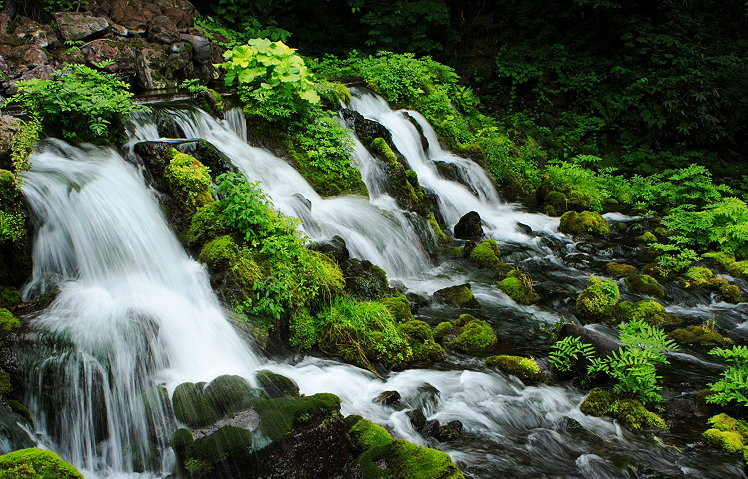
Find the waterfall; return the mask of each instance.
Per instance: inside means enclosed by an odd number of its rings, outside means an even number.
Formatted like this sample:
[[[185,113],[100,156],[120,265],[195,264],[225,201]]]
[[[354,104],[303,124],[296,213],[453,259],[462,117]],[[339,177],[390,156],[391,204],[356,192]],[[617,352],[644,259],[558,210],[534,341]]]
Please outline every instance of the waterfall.
[[[91,146],[75,147],[58,140],[49,140],[40,145],[31,159],[34,169],[24,174],[24,190],[37,230],[33,251],[34,265],[33,277],[23,293],[27,299],[58,289],[59,293],[50,307],[31,323],[39,333],[38,343],[24,352],[24,369],[29,376],[26,402],[35,414],[36,425],[57,451],[92,477],[147,469],[171,473],[168,453],[155,465],[153,449],[167,450],[173,416],[160,400],[159,385],[171,389],[183,381],[208,381],[221,374],[247,374],[259,364],[248,345],[234,332],[211,288],[205,268],[186,255],[136,168],[111,149]]]
[[[288,215],[302,219],[302,228],[312,241],[325,241],[337,234],[345,240],[350,253],[354,257],[368,260],[386,270],[392,279],[420,277],[423,273],[433,267],[420,236],[406,214],[396,207],[394,200],[379,202],[380,207],[370,203],[368,199],[354,196],[343,196],[325,199],[319,196],[304,178],[290,165],[266,150],[250,146],[239,136],[242,130],[236,126],[237,121],[218,121],[203,111],[195,110],[172,110],[163,113],[189,138],[202,138],[208,140],[229,158],[245,175],[250,181],[262,183],[261,187],[271,198],[276,208]],[[155,119],[152,113],[144,112],[135,117],[135,140],[139,141],[160,139],[154,126]],[[232,115],[241,114],[239,110],[235,110]]]

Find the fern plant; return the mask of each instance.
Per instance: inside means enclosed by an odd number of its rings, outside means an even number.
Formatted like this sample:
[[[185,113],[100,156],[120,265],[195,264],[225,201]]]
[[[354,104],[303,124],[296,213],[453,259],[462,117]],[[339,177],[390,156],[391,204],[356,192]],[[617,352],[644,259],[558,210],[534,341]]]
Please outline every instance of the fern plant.
[[[591,344],[581,342],[580,337],[569,336],[558,341],[551,347],[552,351],[549,354],[549,359],[552,366],[559,371],[564,372],[568,372],[575,368],[577,361],[583,358],[591,361],[594,357],[595,351]]]
[[[710,354],[723,358],[729,365],[717,382],[709,385],[709,387],[715,393],[708,396],[704,399],[708,402],[725,406],[732,403],[744,406],[748,406],[748,347],[744,346],[734,346],[731,348],[715,348],[710,351]]]

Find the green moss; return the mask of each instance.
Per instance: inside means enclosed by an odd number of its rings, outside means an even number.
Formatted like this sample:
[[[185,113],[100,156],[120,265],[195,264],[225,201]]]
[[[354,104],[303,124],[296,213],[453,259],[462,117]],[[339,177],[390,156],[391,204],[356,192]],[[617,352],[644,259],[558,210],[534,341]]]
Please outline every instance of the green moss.
[[[670,325],[676,325],[682,323],[682,318],[673,314],[667,313],[661,304],[652,300],[643,300],[636,302],[631,302],[625,301],[618,304],[616,308],[616,314],[621,321],[639,320],[655,326]]]
[[[259,386],[263,388],[271,398],[276,398],[290,396],[299,396],[300,394],[299,386],[294,380],[287,377],[268,370],[261,370],[257,372],[255,377]]]
[[[164,176],[172,193],[181,203],[189,215],[193,214],[201,207],[213,201],[210,191],[211,178],[209,169],[192,156],[180,152],[173,148],[168,151],[171,159],[164,172]]]
[[[175,416],[182,422],[193,428],[200,428],[214,423],[219,417],[208,400],[194,383],[189,382],[178,385],[173,394],[172,400]]]
[[[665,295],[662,287],[656,279],[646,274],[634,275],[626,277],[625,281],[629,289],[634,293],[658,297],[662,298]]]
[[[533,303],[541,298],[535,291],[530,277],[526,274],[518,270],[513,270],[508,273],[507,277],[498,283],[499,288],[516,302],[520,304],[528,305]]]
[[[414,317],[411,311],[409,302],[406,296],[400,293],[399,295],[382,299],[380,301],[389,311],[398,323],[402,323],[412,321]]]
[[[552,216],[560,216],[567,212],[569,207],[567,197],[563,193],[556,191],[550,191],[545,197],[544,201],[545,205],[544,208],[546,213]]]
[[[0,308],[9,308],[14,306],[21,302],[22,298],[18,290],[12,287],[4,287],[0,286]]]
[[[257,401],[254,407],[260,417],[260,423],[257,430],[272,441],[278,440],[291,434],[295,428],[332,416],[338,415],[340,408],[340,400],[337,396],[327,393],[321,393],[310,396],[296,397],[284,397]]]
[[[718,287],[728,282],[726,280],[715,277],[715,274],[709,268],[697,266],[692,266],[683,275],[683,280],[684,284],[687,288],[698,287]]]
[[[382,427],[364,418],[357,420],[348,431],[349,436],[354,447],[358,452],[363,452],[373,448],[383,447],[389,445],[393,440],[393,436]]]
[[[16,451],[0,456],[0,477],[14,478],[65,479],[84,479],[84,476],[77,471],[76,468],[62,460],[58,455],[51,451],[32,448]]]
[[[462,326],[460,326],[455,338],[448,343],[448,347],[467,353],[473,353],[483,351],[489,348],[495,344],[497,340],[496,334],[490,324],[485,321],[474,318]]]
[[[742,278],[748,278],[748,261],[738,261],[733,263],[728,266],[728,271],[731,275]]]
[[[648,243],[646,244],[657,242],[658,240],[656,236],[652,233],[648,231],[646,231],[642,235],[635,237],[636,241],[643,243]]]
[[[0,346],[4,338],[16,331],[20,326],[20,321],[8,310],[4,308],[0,308]]]
[[[623,264],[614,262],[610,262],[606,264],[606,270],[608,274],[614,277],[625,277],[629,276],[636,275],[638,272],[637,268],[633,266],[628,264]]]
[[[525,384],[532,385],[542,383],[546,381],[537,363],[534,359],[507,355],[491,356],[486,359],[486,366],[494,367],[504,372],[515,376],[522,380]]]
[[[212,240],[203,246],[199,255],[199,260],[207,265],[212,274],[219,276],[233,294],[228,295],[238,301],[244,300],[253,289],[254,284],[261,281],[265,278],[264,270],[254,260],[251,252],[248,248],[239,246],[231,236],[225,235]]]
[[[419,363],[431,363],[443,359],[444,355],[444,351],[442,347],[435,342],[431,328],[427,323],[417,320],[412,320],[400,325],[400,332],[409,340],[409,344],[413,353],[413,361]]]
[[[645,265],[642,269],[642,273],[649,275],[656,278],[663,279],[668,278],[673,275],[673,270],[664,266],[654,263],[650,263]]]
[[[372,154],[381,160],[386,164],[384,169],[388,176],[390,188],[390,193],[402,208],[419,213],[424,216],[428,215],[429,210],[424,203],[424,194],[418,181],[417,174],[411,170],[406,170],[403,164],[399,161],[397,156],[387,143],[383,138],[378,137],[372,140],[370,147]]]
[[[615,400],[614,396],[610,391],[598,388],[594,388],[587,396],[580,405],[580,411],[585,414],[597,417],[605,415],[610,409]]]
[[[462,472],[453,464],[448,454],[437,450],[415,445],[400,439],[396,439],[387,445],[371,449],[363,454],[359,459],[363,470],[363,479],[464,479]]]
[[[31,424],[33,424],[33,419],[29,410],[25,405],[20,402],[16,400],[8,400],[7,403],[10,408],[12,412],[22,417],[27,420]]]
[[[446,321],[440,323],[434,328],[433,333],[434,339],[439,342],[443,342],[447,336],[453,332],[454,326],[451,322]]]
[[[262,392],[251,387],[247,380],[239,376],[233,375],[223,375],[216,378],[205,387],[204,395],[210,405],[218,414],[222,416],[245,409],[251,406],[253,400],[262,396]]]
[[[436,236],[437,240],[441,243],[448,243],[450,240],[449,236],[447,235],[438,223],[436,219],[435,215],[433,211],[428,213],[426,218],[432,230]]]
[[[670,337],[679,343],[684,344],[710,345],[723,346],[729,346],[733,344],[732,340],[711,329],[708,329],[701,326],[696,326],[692,325],[684,328],[674,330],[669,333]]]
[[[199,247],[212,240],[228,233],[229,228],[221,214],[220,204],[217,202],[212,202],[196,211],[191,220],[189,228],[185,236],[185,240],[188,245],[194,247]]]
[[[215,465],[228,459],[237,464],[249,464],[252,458],[252,446],[253,440],[251,431],[234,426],[225,426],[206,436],[197,439],[187,446],[184,461],[185,469],[194,474],[199,474],[207,472],[213,469]]]
[[[444,288],[435,292],[434,295],[436,298],[449,305],[461,307],[478,307],[479,305],[472,292],[468,284],[463,284]]]
[[[735,257],[730,254],[722,252],[708,252],[702,255],[703,258],[712,260],[726,269],[732,264],[735,263]]]
[[[20,186],[14,174],[10,171],[4,169],[0,169],[0,204],[7,208],[7,205],[13,205],[20,199]]]
[[[633,429],[638,430],[648,428],[667,429],[667,425],[661,417],[645,408],[638,400],[630,399],[616,399],[614,395],[609,391],[597,388],[591,391],[580,406],[580,410],[585,414],[596,416],[610,415],[619,419],[627,424]]]
[[[724,301],[732,303],[738,303],[744,301],[740,288],[736,284],[727,283],[719,286],[719,291]]]
[[[744,447],[743,438],[741,435],[735,432],[718,430],[718,429],[713,428],[706,430],[703,434],[703,436],[707,442],[730,453],[735,453],[742,452]]]
[[[738,419],[733,418],[723,412],[708,419],[708,423],[720,431],[729,431],[736,432],[747,438],[748,436],[748,422]]]
[[[501,253],[496,241],[492,239],[486,239],[473,248],[469,255],[470,260],[479,266],[486,268],[494,268],[503,265],[499,258]]]
[[[618,302],[620,294],[617,284],[613,281],[607,280],[599,280],[591,276],[589,282],[589,286],[578,295],[576,302],[576,309],[578,314],[583,317],[590,319],[602,319],[610,316],[612,310]]]
[[[188,448],[194,442],[194,438],[192,432],[185,428],[181,428],[176,430],[172,437],[171,444],[178,458],[183,461],[185,457]]]
[[[560,221],[559,230],[564,233],[579,235],[589,235],[606,234],[611,231],[607,222],[599,213],[590,211],[584,211],[580,213],[573,211],[568,211],[561,216]]]

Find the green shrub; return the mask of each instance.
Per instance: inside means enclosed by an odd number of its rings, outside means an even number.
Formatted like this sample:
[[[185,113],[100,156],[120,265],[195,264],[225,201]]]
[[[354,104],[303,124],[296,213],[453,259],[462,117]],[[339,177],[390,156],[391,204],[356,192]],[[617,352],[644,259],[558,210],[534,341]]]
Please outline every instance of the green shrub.
[[[595,353],[594,348],[590,344],[581,342],[580,337],[568,336],[566,338],[557,341],[551,346],[551,350],[549,354],[549,361],[552,366],[559,371],[564,372],[570,372],[574,368],[579,375],[585,375],[577,366],[577,363],[583,359],[590,360],[594,357]]]
[[[724,406],[733,403],[744,407],[748,406],[748,347],[744,346],[734,346],[730,349],[720,348],[714,348],[709,353],[722,358],[728,363],[728,367],[722,374],[720,379],[716,382],[708,386],[714,393],[707,396],[705,400],[710,403],[718,404]]]
[[[18,93],[10,99],[19,102],[33,116],[40,119],[44,126],[57,130],[68,140],[98,143],[120,143],[126,140],[124,128],[129,118],[130,113],[138,108],[132,101],[133,94],[128,91],[128,85],[113,75],[82,65],[72,64],[53,74],[53,78],[49,80],[34,79],[18,81]]]

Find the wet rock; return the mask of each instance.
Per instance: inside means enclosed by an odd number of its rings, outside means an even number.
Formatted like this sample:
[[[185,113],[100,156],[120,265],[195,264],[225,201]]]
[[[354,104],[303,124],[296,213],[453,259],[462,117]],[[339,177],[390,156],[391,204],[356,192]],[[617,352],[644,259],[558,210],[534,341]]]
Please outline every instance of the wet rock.
[[[350,257],[346,244],[343,238],[335,234],[329,241],[314,244],[309,248],[322,253],[333,259],[338,265],[344,264]]]
[[[591,344],[595,350],[597,355],[601,357],[605,356],[618,349],[618,344],[613,340],[603,335],[581,325],[572,323],[566,323],[559,329],[558,340],[571,336],[579,338],[581,342]]]
[[[415,409],[406,413],[411,423],[416,430],[420,432],[424,429],[427,423],[427,420],[421,409]]]
[[[471,211],[463,216],[454,227],[454,236],[459,239],[474,240],[482,238],[484,234],[480,216],[477,212]]]
[[[207,385],[204,390],[204,395],[211,407],[220,415],[225,415],[239,411],[251,407],[252,402],[259,398],[265,398],[267,395],[260,390],[252,387],[246,379],[235,375],[224,375],[216,378]]]
[[[55,13],[55,21],[61,33],[63,41],[77,41],[81,40],[86,41],[102,37],[109,31],[109,21],[105,18],[67,12]]]
[[[384,391],[373,400],[373,402],[382,404],[390,406],[397,403],[401,398],[400,392],[395,391]]]
[[[30,69],[47,64],[49,61],[49,56],[45,50],[35,45],[22,45],[12,49],[7,57],[8,62],[11,69],[18,74]]]
[[[111,32],[116,35],[122,37],[127,37],[129,34],[129,29],[126,27],[122,25],[115,23],[111,23],[110,28]]]
[[[180,39],[177,26],[171,18],[163,15],[160,15],[153,18],[149,23],[147,29],[147,33],[149,40],[166,44],[171,44],[179,41]]]
[[[28,44],[32,44],[44,48],[48,47],[54,44],[58,41],[57,37],[51,28],[44,26],[25,17],[20,17],[16,23],[16,27],[14,31],[14,35],[25,43]]]
[[[383,138],[389,147],[395,150],[394,145],[392,141],[391,134],[388,129],[376,121],[365,118],[358,112],[345,108],[341,110],[344,120],[350,125],[364,145],[368,145],[377,138]]]
[[[192,14],[184,8],[180,8],[172,7],[173,8],[168,8],[163,11],[163,15],[167,17],[180,29],[192,27],[194,24],[194,18]]]
[[[212,45],[208,39],[204,37],[193,35],[183,34],[179,37],[181,41],[184,41],[190,43],[193,49],[193,57],[198,64],[207,65],[213,63],[213,52]]]
[[[456,163],[451,163],[443,161],[434,161],[437,170],[441,176],[449,180],[457,182],[461,182],[460,172],[459,168]]]
[[[197,428],[206,426],[216,421],[219,416],[201,390],[196,384],[188,382],[178,385],[173,394],[172,401],[175,415],[177,419],[191,427]]]
[[[472,293],[470,284],[465,284],[452,286],[438,290],[433,295],[435,300],[439,301],[452,306],[472,308],[478,308],[480,305]]]
[[[300,394],[299,386],[294,380],[287,377],[268,370],[261,370],[256,373],[256,379],[260,387],[264,389],[270,398],[276,398],[292,396],[299,396]]]
[[[454,420],[450,421],[445,424],[442,424],[435,420],[428,420],[424,428],[423,433],[436,439],[441,442],[451,441],[457,439],[461,436],[463,429],[463,424],[458,420]]]
[[[526,234],[528,235],[532,235],[534,233],[533,232],[532,228],[528,225],[524,224],[525,223],[516,222],[517,227]]]
[[[368,301],[380,299],[392,295],[392,291],[389,286],[386,274],[384,270],[368,261],[352,258],[341,265],[341,269],[345,278],[346,284],[345,290],[351,295],[357,299],[364,301]]]

